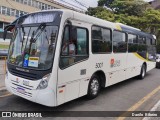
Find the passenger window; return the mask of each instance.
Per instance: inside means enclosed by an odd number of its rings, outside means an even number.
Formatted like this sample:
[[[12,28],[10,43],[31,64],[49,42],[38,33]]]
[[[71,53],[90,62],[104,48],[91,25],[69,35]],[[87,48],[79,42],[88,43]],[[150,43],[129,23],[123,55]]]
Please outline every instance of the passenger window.
[[[112,51],[112,47],[111,34],[111,30],[104,28],[93,26],[92,29],[92,52],[97,54],[100,53],[105,53],[110,52]]]
[[[146,38],[146,43],[147,45],[151,45],[151,39],[150,38]]]
[[[142,57],[146,59],[147,59],[147,51],[146,38],[141,36],[138,37],[138,41],[139,45],[138,43],[138,49],[137,53]]]
[[[67,26],[66,28],[65,26],[64,37],[63,35],[63,40],[61,48],[61,55],[60,64],[60,68],[64,68],[69,66],[75,63],[84,59],[88,58],[88,33],[87,29],[83,28],[76,27],[72,27],[75,29],[69,30],[69,26]]]
[[[122,32],[118,31],[113,31],[113,52],[117,53],[122,52],[126,52],[127,50],[126,34]]]
[[[138,39],[138,43],[141,44],[146,44],[146,38],[144,37],[139,36]]]
[[[63,42],[61,43],[65,46],[63,46],[62,51],[62,55],[68,55],[68,47],[64,45],[67,44],[65,45],[67,45],[69,38],[69,27],[68,25],[65,29],[64,33]]]
[[[152,39],[152,45],[156,45],[156,40],[154,39]]]
[[[128,52],[137,52],[138,48],[138,43],[137,36],[132,34],[128,34]]]

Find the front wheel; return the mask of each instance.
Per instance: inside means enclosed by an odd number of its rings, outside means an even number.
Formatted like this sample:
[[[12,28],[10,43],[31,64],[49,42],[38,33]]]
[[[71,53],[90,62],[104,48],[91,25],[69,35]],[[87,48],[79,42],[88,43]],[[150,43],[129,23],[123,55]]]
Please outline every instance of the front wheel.
[[[141,72],[139,76],[140,79],[144,79],[144,78],[146,74],[146,65],[143,64],[141,68]]]
[[[90,81],[88,86],[88,90],[87,97],[90,99],[92,99],[98,96],[100,89],[100,81],[98,76],[94,75],[94,77],[93,75]]]

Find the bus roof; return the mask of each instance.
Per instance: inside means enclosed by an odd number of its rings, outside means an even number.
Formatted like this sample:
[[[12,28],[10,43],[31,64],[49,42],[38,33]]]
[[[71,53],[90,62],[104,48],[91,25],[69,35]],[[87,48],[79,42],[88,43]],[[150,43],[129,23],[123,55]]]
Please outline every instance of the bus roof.
[[[135,34],[140,36],[149,38],[150,39],[155,39],[155,37],[151,34],[144,32],[139,29],[126,25],[125,25],[121,23],[116,23],[116,24],[120,25],[122,31],[129,33]]]
[[[39,11],[27,14],[28,15],[21,16],[23,17],[27,16],[31,14],[45,12],[49,12],[54,11],[52,12],[56,11],[63,12],[63,14],[67,20],[68,18],[72,19],[79,20],[83,22],[96,25],[109,28],[118,30],[122,31],[121,30],[128,33],[131,33],[139,35],[148,37],[149,38],[154,39],[153,35],[152,35],[148,33],[142,32],[140,29],[136,28],[120,23],[115,23],[104,20],[91,16],[85,14],[70,10],[62,9],[56,9],[52,10],[47,10]],[[17,18],[13,23],[12,21],[11,25],[15,24],[16,22],[19,18]]]

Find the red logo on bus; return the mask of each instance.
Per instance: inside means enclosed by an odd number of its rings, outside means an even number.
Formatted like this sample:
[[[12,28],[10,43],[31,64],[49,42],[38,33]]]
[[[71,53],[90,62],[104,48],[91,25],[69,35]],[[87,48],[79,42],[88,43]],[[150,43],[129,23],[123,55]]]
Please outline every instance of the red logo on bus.
[[[19,79],[17,78],[16,77],[16,82],[19,83]]]
[[[114,64],[114,59],[111,59],[110,64]]]

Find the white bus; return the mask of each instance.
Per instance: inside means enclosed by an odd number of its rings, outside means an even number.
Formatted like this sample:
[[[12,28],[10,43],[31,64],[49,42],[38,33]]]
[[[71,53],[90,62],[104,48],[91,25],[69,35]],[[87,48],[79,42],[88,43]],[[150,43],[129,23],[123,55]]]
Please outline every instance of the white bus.
[[[118,23],[114,23],[72,11],[66,10],[53,10],[51,11],[44,11],[28,14],[21,17],[5,28],[5,31],[12,31],[13,35],[10,44],[7,66],[6,78],[5,81],[8,91],[16,95],[37,103],[47,106],[57,106],[82,96],[87,95],[89,99],[95,98],[100,91],[100,87],[107,87],[138,75],[142,80],[148,71],[155,68],[156,50],[155,51],[156,40],[152,35],[145,33],[138,29]],[[4,40],[6,35],[4,34]]]

